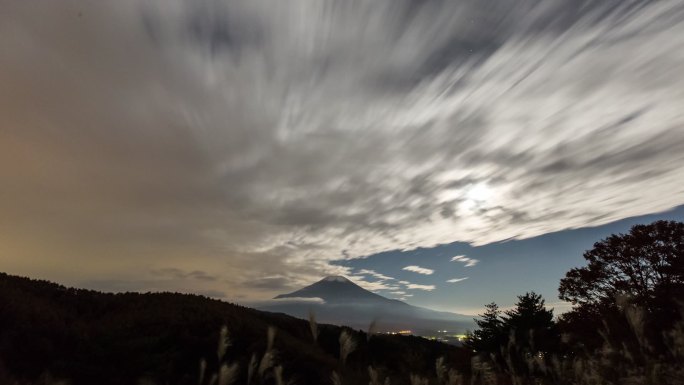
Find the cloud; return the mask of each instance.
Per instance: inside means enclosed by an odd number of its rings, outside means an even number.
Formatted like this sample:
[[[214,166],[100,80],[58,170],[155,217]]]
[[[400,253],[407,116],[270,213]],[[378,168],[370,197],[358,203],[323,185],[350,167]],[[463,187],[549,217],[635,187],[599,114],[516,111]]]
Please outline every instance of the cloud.
[[[293,304],[325,304],[326,302],[322,298],[314,297],[290,297],[286,298],[282,298],[265,300],[253,301],[249,301],[249,306],[255,307],[259,307],[272,305]]]
[[[464,277],[462,278],[455,278],[447,280],[446,282],[451,283],[455,283],[463,281],[469,278],[470,277]]]
[[[402,269],[402,270],[414,272],[419,274],[428,275],[432,275],[434,272],[434,270],[420,267],[419,266],[411,265],[412,266],[407,266]]]
[[[292,279],[293,278],[281,275],[273,276],[254,279],[245,285],[251,288],[267,290],[282,293],[295,288],[291,286]]]
[[[226,294],[224,292],[216,290],[203,290],[199,291],[193,292],[195,294],[218,299],[222,299],[226,298]]]
[[[367,280],[362,276],[350,276],[351,280],[358,285],[367,290],[375,292],[383,290],[398,290],[400,286],[389,284],[384,280],[371,281]]]
[[[384,275],[376,272],[372,270],[364,269],[362,269],[357,272],[357,274],[364,275],[370,275],[378,279],[383,281],[390,280],[395,280],[395,278]]]
[[[434,285],[429,285],[413,284],[409,284],[408,286],[407,284],[407,289],[418,290],[431,291],[435,290],[436,286]]]
[[[479,262],[479,260],[471,258],[466,257],[462,255],[458,255],[451,258],[451,261],[460,262],[464,263],[466,268],[467,267],[471,267],[477,265]]]
[[[182,280],[187,279],[205,281],[212,282],[217,280],[219,278],[217,276],[210,274],[204,271],[196,270],[191,271],[187,272],[180,269],[174,268],[162,268],[162,269],[151,270],[152,275],[173,279]]]
[[[661,211],[684,203],[684,116],[679,112],[684,102],[684,26],[681,0],[574,2],[559,0],[469,0],[453,2],[379,0],[366,2],[296,1],[167,0],[92,2],[65,0],[33,6],[27,1],[7,2],[0,17],[0,78],[0,178],[3,182],[0,223],[0,254],[6,256],[2,268],[72,283],[87,275],[95,281],[153,281],[151,270],[171,267],[185,271],[206,271],[216,278],[211,289],[253,297],[269,296],[277,287],[252,283],[281,274],[293,288],[328,274],[350,273],[330,265],[331,260],[366,256],[381,251],[427,247],[458,240],[479,244],[604,223],[631,216]]]

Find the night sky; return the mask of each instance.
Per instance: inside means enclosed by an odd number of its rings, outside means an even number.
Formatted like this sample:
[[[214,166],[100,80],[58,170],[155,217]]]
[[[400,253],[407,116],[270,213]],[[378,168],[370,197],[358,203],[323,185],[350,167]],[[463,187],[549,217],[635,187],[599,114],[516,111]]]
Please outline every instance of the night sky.
[[[432,308],[474,315],[482,310],[484,304],[494,301],[504,308],[510,306],[517,300],[516,296],[531,291],[543,294],[548,306],[559,312],[567,311],[570,305],[557,299],[559,280],[572,268],[587,264],[582,256],[585,251],[591,249],[594,243],[612,234],[627,233],[631,226],[661,220],[671,220],[684,221],[684,205],[667,212],[625,219],[601,226],[561,231],[521,240],[513,240],[472,247],[468,243],[457,242],[432,248],[407,251],[391,251],[370,256],[366,258],[338,262],[344,266],[351,267],[354,273],[371,281],[380,282],[376,287],[378,293],[391,298],[403,299],[407,302]],[[406,266],[416,265],[429,271],[422,274],[405,270]],[[474,260],[469,266],[459,258],[452,262],[453,256],[460,256]],[[400,280],[423,286],[412,290]]]
[[[0,16],[0,271],[108,291],[182,291],[245,303],[267,299],[331,275],[344,275],[379,293],[420,305],[472,313],[493,300],[507,307],[525,290],[536,290],[555,304],[557,283],[565,271],[582,263],[581,253],[605,235],[657,218],[683,219],[684,189],[684,5],[681,0],[646,1],[490,0],[250,0],[135,0],[103,1],[2,1]]]

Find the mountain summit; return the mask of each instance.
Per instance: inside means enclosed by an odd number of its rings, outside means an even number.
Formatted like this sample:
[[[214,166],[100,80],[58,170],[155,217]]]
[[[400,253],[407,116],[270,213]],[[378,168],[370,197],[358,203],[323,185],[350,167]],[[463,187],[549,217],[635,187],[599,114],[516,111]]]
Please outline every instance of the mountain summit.
[[[436,330],[447,330],[459,334],[472,327],[472,317],[453,313],[436,311],[421,307],[411,305],[401,301],[387,298],[364,289],[347,278],[342,276],[328,276],[315,283],[293,292],[276,296],[271,304],[260,307],[264,310],[280,312],[306,319],[311,311],[320,322],[348,326],[360,329],[366,329],[371,322],[375,322],[381,331],[411,330],[416,335],[434,335]],[[323,299],[323,304],[304,300],[298,303],[296,299],[311,299],[314,298]],[[293,300],[279,302],[280,298]]]
[[[330,304],[351,303],[363,303],[374,302],[389,303],[387,302],[404,304],[403,302],[386,298],[362,288],[345,277],[341,276],[329,276],[313,284],[291,293],[278,295],[274,299],[295,298],[319,298]]]

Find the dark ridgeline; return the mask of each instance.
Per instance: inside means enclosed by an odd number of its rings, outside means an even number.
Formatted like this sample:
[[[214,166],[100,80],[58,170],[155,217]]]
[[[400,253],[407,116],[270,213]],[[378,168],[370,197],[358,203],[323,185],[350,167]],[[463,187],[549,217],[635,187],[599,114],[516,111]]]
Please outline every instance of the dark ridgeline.
[[[366,328],[371,322],[375,323],[378,331],[387,331],[410,330],[416,335],[434,336],[437,330],[447,330],[452,334],[462,334],[475,326],[472,317],[454,313],[437,311],[408,304],[399,300],[386,298],[362,288],[345,277],[339,276],[329,276],[313,284],[291,293],[278,295],[274,299],[309,299],[316,298],[321,299],[325,303],[295,301],[263,306],[260,309],[285,313],[297,317],[306,318],[310,312],[315,313],[317,319],[322,322],[340,325],[345,325],[355,328]]]
[[[309,322],[282,314],[260,311],[200,296],[172,293],[129,293],[115,294],[69,288],[45,281],[35,280],[0,273],[0,384],[9,384],[18,379],[35,385],[42,376],[69,380],[72,385],[137,384],[140,379],[148,379],[157,384],[198,384],[200,359],[205,358],[207,363],[207,378],[217,370],[217,343],[221,327],[226,324],[231,340],[224,361],[239,364],[236,383],[245,384],[252,354],[260,360],[267,349],[267,331],[271,325],[276,331],[273,348],[276,353],[274,364],[282,366],[284,378],[301,385],[326,383],[335,370],[349,383],[367,383],[369,365],[391,374],[394,383],[402,383],[413,373],[429,375],[434,372],[435,359],[444,356],[453,367],[459,365],[465,371],[471,355],[464,349],[416,337],[376,335],[369,339],[365,332],[329,325],[318,325],[318,337],[314,344]],[[339,362],[340,338],[346,329],[356,345],[342,368]],[[252,383],[276,383],[268,370],[263,379]]]

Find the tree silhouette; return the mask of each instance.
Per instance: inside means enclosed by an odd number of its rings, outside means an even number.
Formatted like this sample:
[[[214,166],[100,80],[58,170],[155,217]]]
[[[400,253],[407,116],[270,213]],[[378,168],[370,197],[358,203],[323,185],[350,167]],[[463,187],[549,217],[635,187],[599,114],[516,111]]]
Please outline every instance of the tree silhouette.
[[[518,296],[518,300],[514,308],[502,313],[494,302],[486,305],[486,310],[476,322],[480,329],[468,334],[464,344],[506,371],[519,375],[528,376],[537,370],[534,365],[529,366],[533,356],[539,362],[545,361],[558,349],[559,337],[553,315],[553,311],[546,309],[544,300],[541,295],[531,292]]]
[[[480,315],[481,319],[474,319],[479,329],[468,333],[464,342],[466,346],[476,351],[481,352],[494,353],[498,352],[504,334],[501,316],[502,313],[497,304],[493,302],[485,305],[486,311]]]
[[[677,307],[674,302],[684,297],[684,223],[672,221],[658,221],[648,225],[634,225],[628,234],[612,235],[605,239],[594,244],[594,248],[584,253],[584,257],[588,262],[587,266],[570,270],[561,281],[559,289],[561,299],[571,302],[579,312],[598,312],[615,306],[617,297],[629,297],[631,304],[637,305],[653,312],[675,316]]]
[[[510,336],[515,338],[516,348],[525,350],[532,354],[543,353],[547,353],[555,349],[558,341],[556,326],[554,321],[553,310],[546,309],[544,300],[541,295],[531,292],[518,296],[518,301],[515,308],[505,312],[504,324]]]

